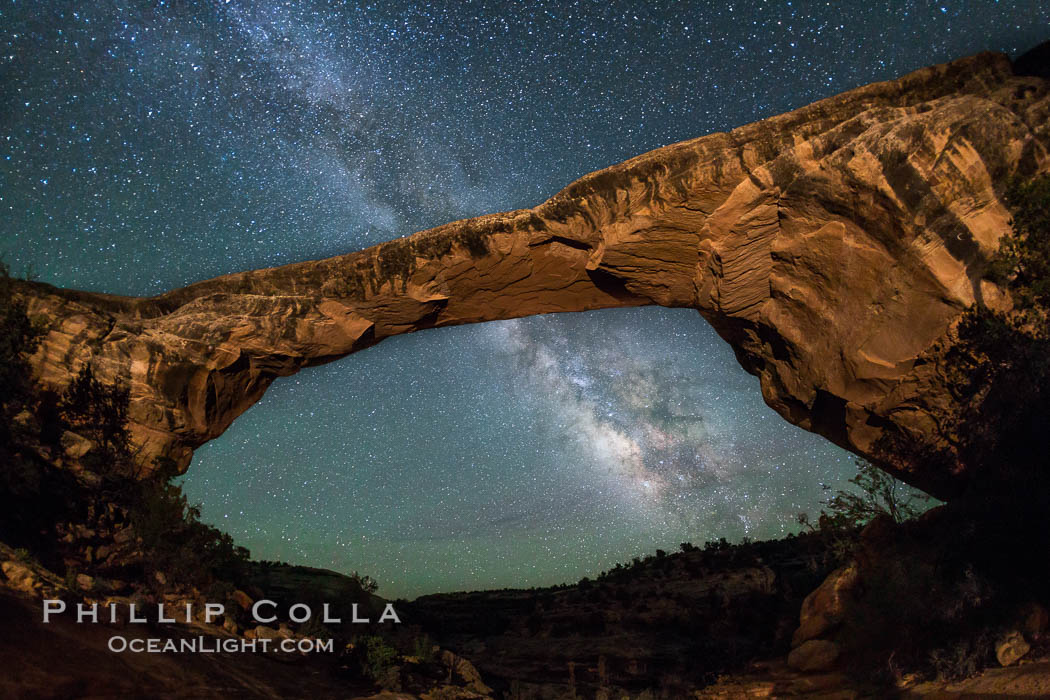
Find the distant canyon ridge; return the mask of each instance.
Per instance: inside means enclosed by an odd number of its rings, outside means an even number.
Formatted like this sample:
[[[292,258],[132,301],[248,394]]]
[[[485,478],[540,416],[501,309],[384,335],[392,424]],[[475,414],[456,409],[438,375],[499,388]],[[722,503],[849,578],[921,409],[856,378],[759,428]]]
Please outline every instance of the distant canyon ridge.
[[[1030,177],[1050,170],[1050,80],[1018,74],[1006,55],[984,53],[849,91],[780,116],[658,149],[582,178],[537,207],[459,221],[338,257],[222,276],[149,298],[120,297],[20,282],[31,314],[45,318],[49,327],[31,363],[41,386],[60,391],[88,363],[101,380],[129,386],[131,438],[144,465],[163,455],[188,468],[194,449],[220,435],[280,377],[346,356],[394,335],[430,328],[558,312],[647,305],[695,308],[732,347],[743,368],[760,378],[763,399],[781,416],[889,469],[911,483],[945,498],[958,491],[971,465],[939,466],[902,456],[890,461],[875,446],[888,433],[904,446],[952,451],[954,438],[942,425],[957,401],[946,386],[944,358],[961,315],[974,303],[1006,309],[1010,294],[985,277],[1011,221],[1002,199],[1011,176]]]

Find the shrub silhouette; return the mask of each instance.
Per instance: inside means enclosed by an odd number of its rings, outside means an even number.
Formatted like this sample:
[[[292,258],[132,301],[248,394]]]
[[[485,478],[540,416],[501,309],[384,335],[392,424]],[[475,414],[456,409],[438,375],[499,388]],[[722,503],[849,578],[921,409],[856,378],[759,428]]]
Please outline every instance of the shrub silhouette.
[[[58,407],[58,414],[72,430],[93,441],[103,456],[97,463],[101,466],[106,462],[122,461],[128,451],[127,412],[130,391],[124,386],[117,384],[110,385],[104,384],[95,378],[90,363],[81,369],[62,395]]]
[[[134,485],[128,507],[131,524],[137,535],[142,538],[144,551],[148,553],[148,573],[159,571],[180,583],[200,586],[215,580],[241,582],[246,578],[249,553],[246,548],[235,545],[230,535],[200,521],[200,507],[190,505],[180,486],[172,483],[173,465],[161,465],[156,475],[147,478]]]
[[[398,657],[398,651],[382,637],[374,635],[365,638],[362,646],[363,650],[363,655],[361,659],[361,668],[366,677],[378,683],[382,681],[387,673],[394,665]]]
[[[28,358],[36,349],[43,330],[42,324],[29,319],[26,302],[17,291],[17,282],[10,276],[8,266],[0,260],[0,539],[15,547],[26,547],[46,560],[53,559],[53,545],[46,534],[53,523],[62,518],[78,517],[80,508],[76,496],[77,485],[71,474],[55,468],[44,460],[36,447],[41,441],[36,424],[41,422],[48,431],[47,438],[55,438],[62,433],[49,427],[50,410],[40,410],[40,402],[35,398]]]
[[[822,508],[816,527],[810,520],[807,513],[799,513],[798,522],[809,529],[820,529],[826,531],[853,532],[880,516],[885,517],[897,524],[916,517],[929,507],[931,496],[908,485],[867,461],[859,459],[855,461],[858,471],[849,481],[857,490],[838,490],[835,494],[821,502]],[[822,483],[822,489],[829,491],[831,487]]]
[[[0,437],[5,443],[11,439],[11,419],[24,408],[32,393],[28,358],[36,349],[43,331],[41,325],[31,321],[28,316],[26,303],[15,291],[15,282],[10,276],[8,266],[0,260],[0,410],[3,414],[3,420],[0,426]]]

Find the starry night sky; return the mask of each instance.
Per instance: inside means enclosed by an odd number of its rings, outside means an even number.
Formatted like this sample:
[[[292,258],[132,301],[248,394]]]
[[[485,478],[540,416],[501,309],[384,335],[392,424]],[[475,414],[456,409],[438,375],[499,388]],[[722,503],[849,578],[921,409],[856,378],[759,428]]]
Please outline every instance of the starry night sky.
[[[0,250],[12,268],[56,285],[145,296],[220,274],[343,253],[459,218],[536,205],[579,176],[660,146],[771,116],[859,85],[990,48],[1016,55],[1050,36],[1050,6],[1043,2],[696,2],[362,3],[261,1],[0,2]],[[757,381],[738,368],[729,350],[693,311],[648,308],[541,317],[400,336],[350,358],[280,381],[225,434],[198,451],[183,486],[205,516],[261,557],[371,574],[386,595],[566,582],[681,541],[780,535],[793,530],[798,510],[817,511],[821,481],[839,488],[854,471],[851,455],[785,423],[761,402]]]

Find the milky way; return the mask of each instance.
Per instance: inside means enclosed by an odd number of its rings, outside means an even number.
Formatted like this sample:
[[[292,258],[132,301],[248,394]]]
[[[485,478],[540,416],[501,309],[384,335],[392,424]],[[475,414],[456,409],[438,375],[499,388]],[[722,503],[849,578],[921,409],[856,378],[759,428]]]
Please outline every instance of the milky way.
[[[1050,11],[1043,2],[495,3],[167,2],[6,2],[0,6],[0,248],[13,268],[57,285],[144,296],[224,273],[334,255],[463,217],[536,205],[579,176],[660,146],[771,116],[862,84],[987,49],[1017,54],[1050,35]],[[533,318],[398,337],[348,359],[280,381],[227,434],[199,450],[183,485],[208,520],[229,531],[256,556],[370,573],[388,594],[563,582],[683,541],[780,535],[793,529],[798,510],[816,510],[822,482],[838,487],[854,472],[850,455],[787,424],[762,404],[756,380],[737,367],[730,351],[692,310],[635,309]]]

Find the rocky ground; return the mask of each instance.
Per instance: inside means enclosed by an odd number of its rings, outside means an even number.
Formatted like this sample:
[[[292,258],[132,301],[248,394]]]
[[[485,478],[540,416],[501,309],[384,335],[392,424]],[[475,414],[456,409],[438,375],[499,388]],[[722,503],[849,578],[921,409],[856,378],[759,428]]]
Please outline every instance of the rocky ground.
[[[830,568],[820,537],[804,537],[732,547],[719,542],[673,554],[659,554],[573,586],[550,589],[491,591],[421,597],[406,608],[441,642],[473,660],[489,684],[515,698],[634,696],[649,689],[671,698],[712,681],[720,674],[744,667],[751,660],[787,651],[803,597],[818,585]]]
[[[593,580],[551,589],[494,591],[430,596],[396,606],[414,635],[423,629],[434,642],[425,658],[399,653],[376,681],[362,677],[354,656],[344,648],[328,653],[113,653],[106,648],[110,637],[180,639],[202,635],[210,639],[314,639],[288,622],[241,626],[226,615],[208,624],[199,615],[189,624],[76,624],[71,615],[60,615],[44,626],[41,599],[125,604],[130,599],[74,588],[23,553],[0,544],[0,619],[5,620],[5,634],[0,637],[0,659],[8,671],[0,679],[0,696],[13,698],[118,697],[315,697],[411,699],[684,698],[1042,697],[1050,693],[1050,649],[1047,610],[1034,601],[989,625],[995,636],[985,658],[937,673],[860,674],[850,647],[858,600],[864,600],[864,577],[872,569],[861,546],[856,557],[824,577],[830,565],[819,535],[733,547],[718,543],[673,554],[657,555]],[[269,571],[275,597],[308,588],[313,577],[329,595],[339,586],[339,574],[298,567]],[[885,545],[885,525],[874,525],[861,538],[898,557],[902,548]],[[177,608],[188,600],[172,596],[170,603]],[[969,667],[968,677],[955,677]]]
[[[220,627],[198,623],[139,629],[132,625],[76,624],[71,618],[59,618],[46,625],[40,624],[40,602],[0,590],[0,614],[7,630],[0,645],[0,657],[6,670],[0,678],[0,698],[128,698],[132,697],[199,698],[363,698],[386,697],[417,698],[424,700],[468,700],[489,697],[482,685],[464,682],[460,676],[462,660],[450,654],[429,665],[405,659],[396,686],[405,690],[385,691],[356,675],[342,654],[304,654],[275,652],[187,654],[161,653],[113,653],[106,647],[113,634],[130,640],[195,638],[201,635],[214,640],[235,638]]]
[[[118,635],[131,639],[190,637],[202,634],[216,638],[230,635],[220,627],[199,625],[177,625],[165,630],[105,624],[77,624],[71,617],[60,617],[43,625],[40,600],[3,591],[0,595],[0,614],[6,630],[0,643],[0,658],[6,671],[0,677],[0,696],[7,698],[105,698],[149,696],[179,698],[226,697],[272,698],[313,696],[333,697],[370,694],[368,685],[355,687],[338,679],[337,669],[312,657],[295,655],[217,654],[112,653],[106,646],[111,636]]]
[[[155,606],[140,597],[132,598],[67,586],[65,581],[22,553],[0,543],[0,617],[4,622],[4,634],[0,636],[0,698],[105,698],[148,697],[187,698],[369,698],[384,693],[427,700],[466,700],[489,697],[489,690],[469,662],[448,651],[432,646],[426,658],[402,656],[392,661],[383,677],[374,681],[362,673],[352,643],[334,639],[332,651],[282,651],[276,644],[285,639],[309,647],[319,639],[286,619],[275,623],[239,625],[230,613],[206,622],[202,598],[189,591],[164,597],[167,611],[182,611],[188,602],[195,605],[192,621],[186,623],[179,612],[168,612],[178,622],[159,624]],[[127,640],[176,640],[205,638],[204,646],[214,650],[223,640],[272,640],[267,651],[152,652],[112,651],[108,644],[115,635]],[[315,571],[330,591],[339,574],[290,566],[291,574],[285,580],[300,583],[302,592],[313,592],[307,579]],[[75,604],[100,605],[99,623],[76,622]],[[58,599],[68,603],[68,613],[54,615],[46,625],[43,621],[43,600]],[[149,623],[131,624],[127,606],[133,602]],[[117,604],[117,623],[109,622],[108,605]],[[235,597],[251,604],[248,593],[237,591]],[[282,590],[278,583],[274,599],[280,601]]]
[[[893,689],[859,683],[844,672],[805,673],[792,669],[781,659],[756,663],[741,673],[725,677],[692,695],[699,700],[742,700],[750,698],[809,698],[813,700],[849,700],[880,697],[923,698],[942,700],[989,698],[1042,698],[1050,696],[1050,657],[1041,656],[1020,661],[1016,666],[989,669],[967,679],[956,681],[919,681],[906,679]]]
[[[727,547],[718,545],[650,558],[597,579],[569,587],[531,591],[495,591],[422,597],[409,607],[440,642],[470,657],[492,687],[513,698],[727,697],[884,697],[897,695],[947,697],[996,692],[1037,698],[1047,691],[1050,645],[1045,587],[1039,585],[1043,567],[1029,568],[1012,560],[1018,554],[1002,534],[972,523],[972,513],[942,506],[900,526],[882,517],[854,535],[842,559],[829,556],[829,533]]]

